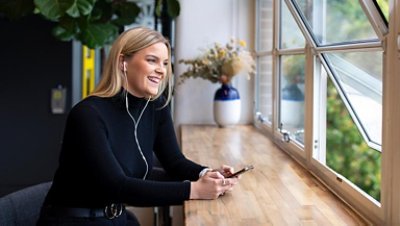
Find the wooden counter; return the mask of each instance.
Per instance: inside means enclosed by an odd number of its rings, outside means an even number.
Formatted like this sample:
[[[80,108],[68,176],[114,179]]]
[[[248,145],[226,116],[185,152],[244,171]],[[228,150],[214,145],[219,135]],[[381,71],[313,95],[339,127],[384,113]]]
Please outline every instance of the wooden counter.
[[[192,200],[184,202],[184,223],[189,226],[202,225],[218,225],[223,226],[243,225],[247,226],[254,225],[363,225],[367,224],[349,208],[340,201],[310,174],[284,152],[280,150],[265,136],[261,134],[253,126],[239,126],[224,128],[214,126],[185,125],[181,127],[182,150],[187,157],[201,164],[216,168],[223,164],[231,165],[238,169],[247,164],[253,164],[254,170],[241,176],[240,183],[236,185],[233,191],[227,193],[216,200]]]

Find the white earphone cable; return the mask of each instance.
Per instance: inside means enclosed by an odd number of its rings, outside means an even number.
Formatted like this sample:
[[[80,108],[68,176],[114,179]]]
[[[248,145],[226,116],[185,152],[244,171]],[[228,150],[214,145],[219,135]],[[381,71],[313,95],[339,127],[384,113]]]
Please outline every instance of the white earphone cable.
[[[148,173],[149,169],[148,163],[144,155],[139,142],[137,135],[137,129],[141,118],[151,98],[150,96],[146,103],[137,120],[137,122],[132,115],[129,110],[128,95],[128,83],[125,69],[124,72],[125,78],[126,82],[126,86],[125,101],[126,110],[129,116],[133,122],[134,124],[134,133],[135,141],[137,145],[139,151],[143,160],[144,160],[146,167],[146,171],[143,177],[143,179],[145,179]]]

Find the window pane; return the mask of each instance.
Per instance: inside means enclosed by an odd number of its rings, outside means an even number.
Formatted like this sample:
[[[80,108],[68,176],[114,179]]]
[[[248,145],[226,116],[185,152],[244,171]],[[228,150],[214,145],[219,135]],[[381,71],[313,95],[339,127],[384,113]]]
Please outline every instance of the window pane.
[[[261,0],[257,2],[257,7],[259,18],[258,16],[257,31],[258,35],[257,40],[257,79],[256,83],[257,85],[256,89],[257,101],[257,109],[258,119],[262,121],[263,123],[272,124],[272,110],[273,112],[272,103],[272,95],[273,91],[272,80],[272,61],[273,39],[273,0]],[[259,53],[262,52],[262,55]]]
[[[259,5],[258,12],[259,16],[258,21],[259,19],[258,28],[258,40],[257,51],[272,51],[273,47],[273,16],[272,9],[273,7],[272,0],[261,0],[260,2],[259,0]]]
[[[295,0],[300,10],[312,32],[314,39],[318,45],[330,45],[336,43],[357,42],[371,40],[377,40],[378,38],[361,7],[359,1],[351,0]]]
[[[272,95],[273,90],[272,81],[272,56],[264,56],[258,58],[258,71],[257,73],[258,79],[257,83],[258,87],[258,111],[261,115],[263,122],[270,124],[272,124],[272,109],[273,104]]]
[[[282,5],[281,14],[281,21],[282,23],[280,36],[281,36],[280,48],[284,49],[299,48],[304,48],[305,44],[305,40],[303,35],[300,30],[292,15],[287,7],[286,3],[283,2],[285,1],[281,1],[281,7]]]
[[[351,53],[335,53],[325,54],[327,61],[334,73],[345,95],[362,127],[368,137],[369,141],[381,146],[382,124],[382,52],[353,52]]]
[[[297,55],[281,56],[281,85],[280,89],[281,93],[280,108],[280,117],[281,125],[282,129],[287,131],[291,133],[291,138],[303,144],[304,144],[304,137],[303,139],[304,131],[304,86],[305,64],[305,55],[301,54],[302,55]]]
[[[326,165],[352,182],[378,201],[380,200],[381,168],[381,153],[370,148],[368,146],[363,139],[348,112],[331,80],[328,80],[327,96],[326,135]],[[370,109],[368,112],[372,112]]]
[[[389,21],[389,0],[376,0],[377,3],[380,9],[386,20],[387,21]]]

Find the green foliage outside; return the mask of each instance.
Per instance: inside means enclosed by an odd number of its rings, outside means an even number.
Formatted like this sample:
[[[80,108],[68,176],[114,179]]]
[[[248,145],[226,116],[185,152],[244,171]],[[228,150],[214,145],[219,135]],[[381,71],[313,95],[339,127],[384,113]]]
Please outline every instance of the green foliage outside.
[[[334,1],[327,1],[327,7],[326,26],[331,27],[327,31],[326,37],[330,42],[351,41],[364,40],[369,38],[373,38],[376,36],[371,25],[368,20],[368,18],[362,8],[359,1],[336,0]]]
[[[332,169],[342,175],[355,184],[368,194],[378,201],[380,200],[381,188],[381,153],[369,147],[364,140],[353,121],[334,86],[330,80],[328,84],[327,107],[327,119],[326,164]]]

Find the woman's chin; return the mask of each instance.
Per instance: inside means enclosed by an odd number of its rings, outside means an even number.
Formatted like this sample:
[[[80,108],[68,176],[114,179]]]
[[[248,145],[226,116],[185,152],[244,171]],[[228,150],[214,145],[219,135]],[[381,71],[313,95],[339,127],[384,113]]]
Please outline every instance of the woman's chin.
[[[148,91],[148,96],[153,97],[157,95],[158,93],[158,89],[152,89]]]

